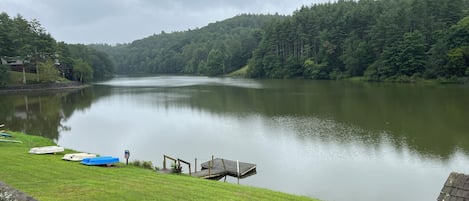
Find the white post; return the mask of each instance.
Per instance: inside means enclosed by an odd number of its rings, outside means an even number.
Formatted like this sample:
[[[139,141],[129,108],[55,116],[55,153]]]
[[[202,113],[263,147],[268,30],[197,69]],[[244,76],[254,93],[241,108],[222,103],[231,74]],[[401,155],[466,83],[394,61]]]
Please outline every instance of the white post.
[[[22,70],[23,75],[23,79],[22,82],[23,80],[23,84],[26,84],[26,77],[25,73],[25,69],[24,66]]]
[[[237,160],[237,181],[239,185],[239,175],[240,177],[239,168],[239,160]]]

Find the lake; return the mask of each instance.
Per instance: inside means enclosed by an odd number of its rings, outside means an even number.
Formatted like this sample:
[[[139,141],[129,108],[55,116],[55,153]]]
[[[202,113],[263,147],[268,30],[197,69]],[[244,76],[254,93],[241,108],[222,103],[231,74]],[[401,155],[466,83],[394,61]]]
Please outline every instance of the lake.
[[[212,156],[257,164],[257,174],[241,180],[241,184],[254,186],[334,201],[395,201],[436,200],[447,177],[452,171],[469,173],[469,87],[460,85],[425,85],[299,80],[262,80],[174,76],[157,76],[153,77],[120,77],[72,92],[0,95],[0,123],[5,123],[9,129],[47,137],[55,140],[59,145],[73,149],[106,155],[120,156],[122,162],[125,148],[131,151],[130,160],[151,160],[155,166],[162,167],[163,154],[193,162],[196,157],[199,163],[209,160]],[[227,182],[237,182],[231,177]]]

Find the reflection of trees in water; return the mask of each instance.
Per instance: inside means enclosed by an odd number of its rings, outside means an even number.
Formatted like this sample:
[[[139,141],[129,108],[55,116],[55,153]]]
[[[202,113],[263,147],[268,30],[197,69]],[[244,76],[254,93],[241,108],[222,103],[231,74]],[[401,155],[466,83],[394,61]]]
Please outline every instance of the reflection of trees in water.
[[[469,117],[469,93],[459,86],[420,86],[389,84],[380,84],[336,82],[270,81],[266,81],[266,88],[257,89],[222,86],[194,86],[186,88],[164,89],[155,89],[151,91],[138,89],[121,92],[141,96],[148,96],[141,99],[147,104],[152,104],[166,107],[186,107],[196,110],[204,110],[214,114],[231,115],[242,117],[247,114],[260,114],[270,118],[285,117],[298,117],[302,119],[309,117],[332,120],[340,124],[348,125],[365,130],[370,132],[353,132],[355,139],[367,139],[367,143],[374,143],[379,146],[385,132],[387,137],[396,148],[405,146],[422,154],[448,158],[459,148],[469,152],[469,126],[466,122]],[[304,132],[296,137],[305,138]]]
[[[58,139],[60,131],[70,130],[71,128],[62,123],[67,119],[76,111],[82,110],[91,107],[92,100],[110,93],[106,93],[101,89],[99,95],[95,95],[95,91],[91,88],[86,88],[71,92],[47,93],[36,93],[17,95],[4,95],[0,100],[0,122],[5,123],[8,129],[46,137],[52,139]]]
[[[368,132],[350,131],[354,139],[365,139],[369,145],[379,146],[384,133],[395,147],[405,146],[422,154],[448,158],[458,147],[469,153],[469,124],[466,123],[469,118],[469,92],[462,87],[452,86],[443,86],[427,87],[407,85],[397,85],[339,82],[316,82],[287,80],[271,81],[267,80],[261,82],[265,88],[246,88],[226,86],[212,86],[200,85],[188,87],[172,88],[114,88],[106,86],[97,86],[67,93],[37,94],[1,96],[0,101],[0,123],[5,123],[10,129],[57,139],[61,130],[73,129],[63,124],[74,112],[84,110],[90,107],[92,103],[111,94],[127,96],[141,104],[148,104],[166,108],[176,108],[183,107],[223,116],[228,115],[242,118],[247,115],[262,115],[268,119],[291,118],[293,127],[297,128],[296,137],[302,140],[312,140],[311,136],[301,128],[309,119],[330,120],[338,124],[360,129]],[[326,132],[321,138],[343,138],[344,136]]]
[[[31,95],[19,95],[4,97],[0,102],[1,108],[0,121],[4,122],[9,129],[47,137],[52,139],[56,139],[58,135],[58,128],[63,127],[60,123],[60,121],[63,117],[63,113],[60,107],[60,96],[64,96],[61,93],[54,96],[33,94]],[[6,110],[5,108],[11,108]]]

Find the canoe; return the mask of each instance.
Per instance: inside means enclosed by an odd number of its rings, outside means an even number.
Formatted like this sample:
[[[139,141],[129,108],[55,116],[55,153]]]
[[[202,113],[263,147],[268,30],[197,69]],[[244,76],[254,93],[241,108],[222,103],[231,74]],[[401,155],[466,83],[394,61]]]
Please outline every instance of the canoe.
[[[70,154],[65,154],[63,158],[62,158],[63,160],[74,161],[81,161],[86,158],[95,158],[96,156],[96,154],[84,153],[74,153]]]
[[[15,140],[1,139],[0,138],[0,142],[5,142],[18,143],[22,143],[22,141]]]
[[[13,137],[11,135],[6,133],[0,132],[0,136],[5,137],[9,137],[7,138]]]
[[[86,158],[82,160],[81,164],[92,166],[100,166],[105,165],[109,166],[115,163],[117,163],[119,162],[119,158],[108,156],[101,156],[103,157],[90,158]]]
[[[64,150],[64,148],[63,147],[55,146],[47,146],[45,147],[39,147],[31,148],[29,152],[29,153],[34,154],[48,154],[52,153],[63,152]]]

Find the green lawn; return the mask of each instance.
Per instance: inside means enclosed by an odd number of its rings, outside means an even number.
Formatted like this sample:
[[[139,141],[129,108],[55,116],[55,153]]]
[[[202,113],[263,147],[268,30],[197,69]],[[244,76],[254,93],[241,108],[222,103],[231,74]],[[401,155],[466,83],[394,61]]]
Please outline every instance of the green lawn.
[[[21,72],[9,71],[9,78],[7,84],[8,85],[18,85],[23,84],[23,73]],[[25,76],[27,83],[37,83],[37,75],[33,73],[25,73]],[[68,80],[58,75],[52,80],[63,82],[68,82]]]
[[[24,142],[21,144],[0,142],[0,180],[21,191],[42,201],[46,200],[311,200],[313,199],[258,188],[201,179],[180,175],[171,175],[159,174],[154,171],[133,166],[127,166],[120,164],[110,168],[85,166],[75,162],[64,161],[60,159],[64,154],[50,155],[34,155],[26,153],[31,147],[40,146],[54,145],[53,141],[40,137],[13,132],[9,132],[16,139]],[[70,153],[71,149],[65,152]]]
[[[232,77],[245,77],[247,73],[248,68],[247,64],[246,66],[228,74],[225,76]]]

